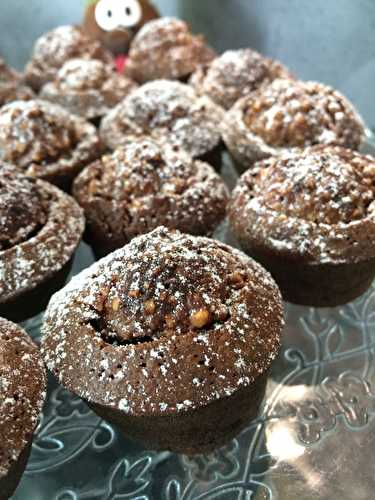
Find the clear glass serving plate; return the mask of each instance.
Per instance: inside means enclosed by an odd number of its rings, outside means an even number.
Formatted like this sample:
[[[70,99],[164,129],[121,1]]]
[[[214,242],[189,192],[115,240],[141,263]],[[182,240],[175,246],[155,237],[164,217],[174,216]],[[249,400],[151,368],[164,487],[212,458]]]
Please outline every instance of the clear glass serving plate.
[[[13,500],[108,500],[123,499],[142,500],[155,499],[178,500],[275,500],[346,499],[367,500],[375,498],[375,391],[375,373],[373,360],[375,352],[375,286],[363,296],[347,306],[328,309],[308,308],[286,304],[286,324],[281,355],[273,366],[261,414],[240,435],[225,447],[211,454],[191,458],[167,452],[158,453],[144,449],[128,440],[113,427],[95,415],[82,401],[51,381],[48,401],[36,436],[27,470]],[[72,272],[77,272],[94,261],[88,247],[82,243]],[[229,185],[233,185],[237,176],[227,157],[222,172]],[[28,321],[25,326],[34,338],[38,339],[41,317]],[[216,236],[227,241],[225,223]]]

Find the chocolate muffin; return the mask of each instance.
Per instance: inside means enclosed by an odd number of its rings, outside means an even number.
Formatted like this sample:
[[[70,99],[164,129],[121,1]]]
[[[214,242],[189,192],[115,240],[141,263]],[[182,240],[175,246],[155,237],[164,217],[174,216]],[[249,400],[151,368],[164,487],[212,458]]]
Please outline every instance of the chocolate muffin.
[[[229,211],[230,224],[243,249],[255,258],[269,270],[279,285],[284,299],[299,304],[315,306],[334,306],[351,301],[363,293],[370,285],[375,275],[375,159],[338,146],[316,146],[283,158],[269,158],[258,163],[243,175],[233,193]]]
[[[96,256],[102,256],[123,246],[136,236],[146,233],[161,225],[195,235],[206,235],[211,233],[225,216],[228,192],[223,181],[210,165],[193,159],[184,152],[177,151],[169,147],[162,147],[147,138],[119,148],[111,155],[105,156],[85,169],[76,179],[73,188],[73,194],[84,210],[87,222],[86,239],[93,247]]]
[[[22,78],[20,74],[13,69],[7,66],[4,60],[0,58],[0,108],[5,104],[12,101],[17,100],[28,100],[33,98],[34,94],[32,90],[24,84],[22,82]]]
[[[127,95],[138,86],[137,84],[128,78],[117,73],[113,65],[110,65],[98,60],[72,59],[65,63],[63,67],[59,70],[54,81],[46,84],[42,89],[40,93],[40,98],[53,102],[62,106],[72,113],[77,114],[87,119],[97,123],[100,118],[105,115]]]
[[[164,79],[186,81],[199,65],[210,62],[217,54],[206,45],[203,35],[193,36],[188,25],[184,21],[174,18],[164,17],[147,23],[137,34],[132,41],[125,70],[130,77],[141,83],[153,80]]]
[[[250,167],[255,161],[272,156],[277,156],[288,152],[294,148],[301,149],[318,144],[342,146],[353,149],[358,149],[364,139],[364,127],[361,119],[350,102],[338,92],[327,86],[316,82],[306,82],[283,79],[277,79],[270,84],[239,100],[227,114],[223,124],[223,139],[228,149],[235,160],[240,170],[244,170]]]
[[[33,435],[36,428],[46,395],[46,373],[42,359],[37,348],[24,330],[17,325],[4,319],[0,318],[0,469],[0,500],[7,500],[14,492],[25,469],[31,447]]]
[[[199,97],[191,87],[179,82],[164,80],[157,80],[143,85],[128,96],[103,119],[100,130],[101,139],[111,149],[133,142],[138,137],[148,136],[162,145],[170,144],[184,150],[194,158],[200,159],[218,167],[220,166],[222,146],[221,142],[220,125],[223,118],[223,111],[205,96]]]
[[[277,78],[293,78],[289,70],[277,61],[266,57],[251,49],[229,50],[205,65],[201,65],[193,74],[189,82],[199,94],[209,96],[215,103],[228,110],[241,98],[249,95],[262,86],[267,85]]]
[[[49,305],[43,326],[42,351],[46,364],[64,386],[84,399],[102,417],[116,424],[130,437],[143,443],[146,447],[190,454],[210,451],[233,437],[256,415],[263,396],[268,370],[279,350],[283,316],[281,298],[277,287],[267,272],[258,264],[240,252],[215,240],[187,235],[159,227],[152,232],[134,239],[131,243],[102,259],[73,279],[69,285],[54,296]]]
[[[100,141],[95,127],[81,118],[71,114],[59,106],[40,100],[32,100],[28,101],[16,101],[8,104],[0,109],[0,160],[11,163],[29,175],[48,181],[64,189],[69,191],[72,180],[85,166],[99,157],[102,153]]]
[[[0,316],[20,322],[35,315],[44,309],[51,295],[64,284],[69,271],[73,255],[80,241],[84,228],[84,219],[81,209],[72,198],[48,183],[27,177],[10,165],[0,164]]]
[[[79,28],[67,25],[56,28],[42,35],[35,43],[32,56],[30,61],[27,65],[25,71],[25,77],[26,81],[35,91],[39,91],[43,85],[50,81],[54,80],[59,69],[70,59],[76,58],[93,59],[98,59],[108,64],[113,64],[113,55],[103,47],[100,42],[89,37],[82,32]]]

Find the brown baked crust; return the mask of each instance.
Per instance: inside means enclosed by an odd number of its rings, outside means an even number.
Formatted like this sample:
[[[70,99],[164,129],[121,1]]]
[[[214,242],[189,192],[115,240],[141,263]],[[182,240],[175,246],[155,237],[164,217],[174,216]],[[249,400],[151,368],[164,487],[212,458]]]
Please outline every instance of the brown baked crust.
[[[77,114],[89,120],[93,120],[101,117],[105,115],[134,89],[139,86],[130,79],[117,73],[113,65],[109,65],[100,60],[76,59],[71,59],[65,63],[58,72],[54,81],[48,83],[41,89],[40,98],[59,104],[73,114]]]
[[[223,181],[210,165],[193,159],[185,153],[168,147],[164,148],[149,139],[143,139],[118,149],[113,154],[104,157],[88,167],[76,178],[73,188],[73,195],[84,210],[87,223],[87,239],[101,256],[123,246],[136,236],[146,233],[161,225],[191,234],[202,235],[210,234],[225,216],[228,197],[228,191]]]
[[[27,334],[19,326],[0,317],[0,401],[0,480],[8,475],[29,443],[36,428],[46,395],[46,373],[42,359],[37,348]]]
[[[158,79],[185,80],[198,66],[210,62],[216,55],[215,51],[207,46],[203,35],[194,36],[186,22],[174,18],[164,17],[148,22],[137,34],[131,44],[125,71],[133,79],[141,83]]]
[[[239,390],[250,385],[266,372],[279,350],[283,319],[282,304],[278,288],[268,273],[254,261],[238,251],[217,241],[160,228],[152,232],[134,239],[131,243],[102,259],[73,279],[70,284],[53,297],[47,310],[43,327],[42,351],[46,364],[64,386],[88,401],[134,416],[151,415],[178,415],[234,394]]]
[[[39,91],[44,84],[55,79],[58,69],[62,67],[65,62],[74,58],[98,59],[108,64],[113,64],[113,55],[103,47],[98,41],[91,38],[84,34],[79,28],[67,25],[56,28],[42,35],[35,43],[31,59],[25,69],[25,80],[35,91]]]
[[[255,161],[272,156],[283,154],[294,148],[302,149],[316,144],[335,145],[346,147],[353,149],[358,149],[364,139],[364,124],[351,103],[340,93],[325,85],[314,82],[304,82],[295,80],[277,79],[270,84],[239,100],[227,114],[223,126],[223,138],[226,145],[232,155],[239,164],[246,168],[250,167]]]
[[[0,58],[0,107],[6,104],[15,100],[28,100],[34,98],[34,94],[31,88],[22,83],[22,77],[18,72],[11,68],[7,66],[4,60]]]
[[[0,109],[0,160],[11,163],[29,175],[51,182],[61,187],[66,188],[72,180],[85,166],[99,157],[102,151],[100,140],[94,126],[78,116],[73,115],[59,106],[40,100],[33,100],[29,101],[16,101],[8,104]]]
[[[375,258],[375,159],[338,146],[316,146],[299,153],[291,154],[282,158],[273,157],[255,164],[254,168],[244,173],[233,192],[229,210],[229,217],[232,229],[244,248],[251,253],[252,249],[263,250],[281,259],[293,260],[307,264],[345,264],[368,260]]]
[[[0,250],[0,304],[2,311],[8,303],[37,287],[60,271],[71,259],[80,241],[84,228],[84,217],[81,209],[75,201],[69,196],[48,183],[27,177],[9,165],[0,164],[0,182],[1,186],[0,195],[0,215],[5,216],[1,224],[1,229],[4,233]],[[23,211],[22,215],[16,216],[17,210],[21,206]],[[13,217],[15,228],[10,225]]]
[[[142,86],[130,94],[101,121],[100,135],[104,143],[111,149],[133,142],[136,138],[148,136],[162,145],[168,143],[186,151],[193,157],[198,158],[212,151],[221,144],[220,126],[223,116],[223,111],[205,96],[199,98],[191,87],[180,82],[164,80],[156,80]]]
[[[217,104],[227,110],[231,108],[239,99],[252,93],[263,85],[267,85],[274,80],[278,78],[294,78],[291,72],[279,62],[264,56],[252,49],[246,48],[247,49],[229,50],[207,64],[199,66],[197,70],[192,74],[189,83],[194,87],[198,94],[208,96]]]

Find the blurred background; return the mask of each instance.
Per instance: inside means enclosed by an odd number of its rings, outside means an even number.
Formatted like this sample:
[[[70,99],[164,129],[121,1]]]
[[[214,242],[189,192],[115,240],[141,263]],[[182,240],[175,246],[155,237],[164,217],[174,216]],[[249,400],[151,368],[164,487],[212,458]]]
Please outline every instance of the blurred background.
[[[194,31],[204,33],[209,42],[218,50],[250,46],[265,54],[279,59],[289,66],[300,78],[320,80],[339,89],[355,103],[369,127],[375,128],[375,0],[206,0],[199,2],[195,0],[154,0],[163,15],[178,16],[190,22]],[[34,40],[42,33],[58,25],[81,22],[86,0],[0,0],[0,54],[11,64],[21,69],[29,57]]]

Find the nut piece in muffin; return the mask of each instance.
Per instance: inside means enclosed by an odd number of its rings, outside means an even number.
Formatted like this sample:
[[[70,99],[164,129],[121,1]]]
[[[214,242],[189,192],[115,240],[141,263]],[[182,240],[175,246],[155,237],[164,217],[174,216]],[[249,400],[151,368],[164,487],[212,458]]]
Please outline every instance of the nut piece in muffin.
[[[46,372],[42,358],[37,348],[24,330],[17,325],[0,317],[0,500],[8,500],[15,491],[25,469],[31,448],[32,439],[38,423],[46,395]]]
[[[42,351],[46,364],[64,386],[87,401],[98,414],[117,425],[130,437],[143,443],[146,447],[190,454],[210,451],[231,439],[257,414],[264,392],[269,367],[279,352],[283,317],[283,309],[279,290],[270,276],[260,265],[240,252],[217,241],[160,228],[134,239],[131,243],[109,255],[81,273],[51,299],[43,325]]]
[[[0,58],[0,108],[4,105],[12,101],[17,100],[28,100],[34,98],[34,93],[31,88],[30,88],[23,83],[21,75],[13,69],[7,66],[4,60]]]
[[[277,78],[293,78],[293,76],[286,67],[277,61],[266,57],[249,48],[236,50],[229,50],[206,65],[201,65],[193,74],[189,82],[199,94],[208,96],[217,104],[227,110],[231,108],[239,99],[252,93],[262,86],[267,85]]]
[[[108,51],[96,40],[90,38],[86,35],[78,28],[73,26],[68,25],[56,28],[42,35],[35,43],[31,59],[25,69],[25,77],[26,81],[35,91],[39,91],[44,84],[54,80],[59,69],[70,59],[77,58],[94,59],[98,59],[108,64],[113,64],[113,55]]]
[[[117,73],[113,65],[109,65],[99,60],[71,59],[59,70],[54,81],[46,84],[42,89],[40,93],[41,98],[58,104],[65,108],[73,114],[77,114],[89,120],[97,122],[101,117],[105,115],[125,97],[138,86],[135,82],[124,76]]]
[[[111,149],[133,142],[135,138],[148,136],[162,145],[170,144],[184,150],[194,158],[197,158],[219,167],[221,159],[221,140],[220,127],[224,114],[222,109],[205,96],[199,97],[191,86],[175,81],[157,80],[143,85],[128,96],[102,120],[100,131],[101,139]]]
[[[50,184],[27,176],[10,165],[0,164],[0,316],[19,322],[34,316],[44,309],[51,295],[63,286],[70,270],[72,258],[81,238],[84,228],[84,217],[81,209],[71,197]]]
[[[85,166],[101,156],[102,152],[100,141],[95,127],[81,118],[71,114],[61,107],[41,100],[32,100],[28,101],[14,101],[0,109],[0,160],[11,163],[29,175],[46,180],[68,191],[73,179]]]
[[[335,306],[351,301],[366,291],[375,276],[375,159],[338,146],[316,146],[282,158],[269,158],[258,163],[241,177],[233,193],[229,211],[231,228],[245,251],[255,258],[269,270],[279,285],[284,298],[294,303],[315,306]]]
[[[255,161],[272,156],[277,156],[288,152],[294,148],[301,149],[318,144],[343,146],[352,149],[358,149],[364,139],[364,126],[361,119],[352,105],[344,96],[330,87],[316,82],[307,82],[284,79],[276,79],[270,84],[239,100],[227,114],[223,124],[223,138],[226,145],[241,171],[252,166]]]
[[[148,139],[140,140],[119,148],[111,155],[106,156],[89,166],[76,178],[73,188],[73,195],[84,210],[87,223],[86,238],[97,256],[102,256],[126,244],[134,237],[148,232],[161,225],[195,235],[209,235],[225,217],[228,192],[224,182],[211,166],[198,160],[194,160],[184,152],[168,147],[163,147]]]
[[[140,30],[131,43],[128,59],[125,70],[130,77],[141,83],[158,79],[165,79],[186,81],[199,65],[209,63],[216,55],[215,51],[207,46],[202,35],[195,36],[191,33],[188,25],[184,21],[174,18],[164,17],[149,22]]]

